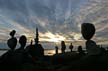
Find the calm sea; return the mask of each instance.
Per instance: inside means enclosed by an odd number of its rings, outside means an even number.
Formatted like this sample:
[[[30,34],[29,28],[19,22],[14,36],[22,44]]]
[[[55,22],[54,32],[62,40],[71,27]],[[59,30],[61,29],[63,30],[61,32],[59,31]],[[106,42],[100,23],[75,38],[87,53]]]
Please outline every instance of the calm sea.
[[[44,55],[49,55],[50,56],[55,54],[55,49],[44,49]],[[0,50],[0,56],[6,52],[8,51],[6,50]],[[69,52],[71,50],[67,49],[66,48],[66,52]],[[77,48],[74,48],[73,51],[77,51]],[[58,53],[61,53],[61,50],[59,48]]]
[[[41,43],[45,50],[44,49],[44,54],[47,55],[51,55],[55,54],[55,43]],[[8,45],[7,47],[6,43],[0,43],[0,49],[8,49]],[[0,56],[6,52],[8,50],[0,50]],[[58,46],[59,48],[58,53],[61,53],[61,49],[60,51],[61,48],[61,45],[59,43]],[[66,47],[66,51],[70,51],[69,48],[69,43],[65,44],[68,45]],[[77,47],[79,46],[74,46],[73,51],[77,51]],[[20,46],[18,45],[15,47],[18,48]]]
[[[55,50],[53,49],[46,49],[44,52],[45,55],[49,55],[50,56],[55,54]],[[0,50],[0,56],[8,51],[6,50]],[[61,53],[61,50],[58,50],[59,53]]]
[[[6,52],[8,50],[0,50],[0,56]]]

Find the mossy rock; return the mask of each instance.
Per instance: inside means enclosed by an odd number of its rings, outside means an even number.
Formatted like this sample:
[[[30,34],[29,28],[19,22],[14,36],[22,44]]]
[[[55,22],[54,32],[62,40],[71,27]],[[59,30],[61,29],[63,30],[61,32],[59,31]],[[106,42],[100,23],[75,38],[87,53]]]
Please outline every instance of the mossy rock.
[[[95,33],[95,26],[93,24],[89,23],[83,23],[81,26],[81,30],[82,36],[85,38],[83,39],[90,40],[92,38]]]

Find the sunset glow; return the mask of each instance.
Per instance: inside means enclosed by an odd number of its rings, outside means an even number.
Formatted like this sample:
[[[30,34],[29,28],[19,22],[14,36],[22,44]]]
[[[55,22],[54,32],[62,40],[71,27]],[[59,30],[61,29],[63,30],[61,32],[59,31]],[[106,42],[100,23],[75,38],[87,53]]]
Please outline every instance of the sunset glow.
[[[50,32],[49,32],[42,34],[41,32],[40,35],[40,41],[44,41],[53,42],[59,42],[65,40],[66,38],[58,34],[53,34]],[[42,37],[46,37],[47,38],[42,38]]]
[[[101,44],[107,44],[108,42],[108,4],[108,0],[79,0],[81,1],[77,0],[40,0],[18,0],[9,0],[11,1],[5,0],[0,0],[0,40],[1,38],[0,42],[4,43],[10,36],[9,37],[9,32],[14,29],[15,31],[16,29],[16,36],[18,40],[21,35],[26,35],[29,42],[35,38],[35,28],[38,27],[39,31],[39,37],[41,42],[53,42],[57,43],[63,40],[65,41],[76,42],[80,43],[84,42],[84,40],[81,34],[81,24],[85,22],[93,23],[95,25],[96,29],[96,33],[94,37],[93,38],[96,42],[100,43],[104,41],[105,42]]]

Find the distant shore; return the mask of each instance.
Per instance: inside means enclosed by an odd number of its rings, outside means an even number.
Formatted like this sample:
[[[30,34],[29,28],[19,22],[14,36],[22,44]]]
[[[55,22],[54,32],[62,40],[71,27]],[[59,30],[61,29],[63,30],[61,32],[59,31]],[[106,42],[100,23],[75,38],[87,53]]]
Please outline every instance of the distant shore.
[[[55,50],[53,49],[44,49],[44,55],[46,55],[51,56],[55,54]],[[5,53],[5,52],[9,50],[10,49],[4,48],[6,49],[0,49],[0,56]],[[59,49],[59,53],[62,53],[60,51]]]
[[[44,55],[51,56],[53,56],[55,53],[55,49],[44,49]],[[8,48],[3,48],[5,49],[0,49],[0,56],[6,52],[6,51],[10,49]],[[58,53],[61,53],[61,50],[59,48]],[[66,52],[70,52],[70,50],[66,50]]]

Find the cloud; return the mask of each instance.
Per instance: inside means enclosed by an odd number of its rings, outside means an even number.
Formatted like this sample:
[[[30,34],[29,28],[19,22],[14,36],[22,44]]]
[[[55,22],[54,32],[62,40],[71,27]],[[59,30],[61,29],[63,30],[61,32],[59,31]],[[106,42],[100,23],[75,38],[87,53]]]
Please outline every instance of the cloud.
[[[102,37],[103,38],[107,38],[104,40],[108,40],[106,35],[107,35],[108,34],[107,29],[108,31],[108,15],[108,9],[107,5],[108,1],[106,0],[86,0],[88,1],[80,0],[81,1],[77,0],[20,0],[0,0],[0,31],[1,29],[0,37],[4,39],[1,40],[5,40],[5,37],[8,38],[9,36],[10,35],[6,34],[10,32],[10,30],[15,29],[17,32],[16,36],[18,37],[23,34],[25,34],[28,38],[29,41],[35,37],[35,28],[37,27],[39,28],[40,36],[40,41],[42,41],[57,42],[62,40],[69,41],[83,41],[80,31],[81,31],[81,27],[80,27],[83,22],[89,22],[94,24],[96,28],[96,34],[93,39],[97,41],[97,42],[101,42]],[[103,35],[104,33],[105,35]],[[4,34],[5,36],[3,36]]]
[[[63,36],[58,34],[59,33],[54,34],[50,32],[45,32],[47,33],[40,33],[40,38],[41,36],[40,40],[43,41],[52,42],[56,42],[65,41],[67,39]]]

